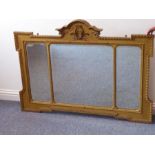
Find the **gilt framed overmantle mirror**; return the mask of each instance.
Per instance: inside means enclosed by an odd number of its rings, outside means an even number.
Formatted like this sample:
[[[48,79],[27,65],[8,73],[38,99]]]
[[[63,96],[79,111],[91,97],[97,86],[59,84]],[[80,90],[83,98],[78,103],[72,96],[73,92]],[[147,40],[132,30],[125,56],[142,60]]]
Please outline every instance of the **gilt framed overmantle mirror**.
[[[132,35],[130,38],[126,37],[109,37],[99,36],[102,30],[94,26],[90,25],[87,21],[81,20],[76,20],[58,30],[60,34],[59,36],[51,36],[35,35],[31,32],[14,32],[15,43],[16,49],[19,53],[23,89],[20,93],[20,98],[22,110],[26,111],[41,112],[48,112],[59,111],[108,116],[132,121],[148,123],[152,122],[152,103],[149,99],[148,95],[149,75],[149,69],[150,59],[153,55],[153,35]]]

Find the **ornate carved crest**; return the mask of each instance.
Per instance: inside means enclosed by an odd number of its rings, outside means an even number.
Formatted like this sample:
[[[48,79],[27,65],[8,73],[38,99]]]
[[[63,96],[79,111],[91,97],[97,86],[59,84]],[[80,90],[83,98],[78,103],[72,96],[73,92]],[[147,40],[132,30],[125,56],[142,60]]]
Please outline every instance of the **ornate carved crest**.
[[[87,21],[83,20],[77,20],[72,22],[66,26],[65,26],[60,29],[56,29],[58,30],[60,35],[65,38],[68,38],[76,40],[88,40],[89,38],[93,39],[91,38],[98,38],[102,30],[103,29],[100,29],[94,26],[91,26]]]

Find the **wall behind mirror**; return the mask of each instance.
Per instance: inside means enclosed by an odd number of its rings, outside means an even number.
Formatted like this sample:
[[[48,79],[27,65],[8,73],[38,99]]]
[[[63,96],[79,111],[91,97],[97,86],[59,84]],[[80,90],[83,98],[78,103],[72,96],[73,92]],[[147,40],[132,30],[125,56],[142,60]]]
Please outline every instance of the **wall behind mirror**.
[[[4,22],[1,18],[0,41],[0,63],[1,61],[0,70],[0,99],[15,100],[19,100],[18,92],[22,89],[20,70],[18,57],[18,53],[15,49],[14,44],[13,32],[18,30],[19,31],[31,32],[50,35],[58,35],[57,31],[55,31],[55,28],[58,28],[65,24],[69,23],[73,19],[69,20],[65,19],[61,20],[54,20],[56,19],[48,20],[14,20],[6,20],[5,18]],[[146,34],[148,28],[152,27],[152,23],[155,23],[155,19],[145,20],[147,19],[137,20],[132,19],[130,20],[123,20],[119,19],[117,20],[109,19],[111,20],[101,19],[95,20],[88,20],[92,25],[96,25],[98,27],[104,28],[102,35],[107,36],[123,36],[127,34],[129,36],[132,34]],[[155,67],[154,69],[155,63],[155,56],[151,58],[150,89],[150,97],[155,103]],[[113,26],[116,25],[118,26]]]

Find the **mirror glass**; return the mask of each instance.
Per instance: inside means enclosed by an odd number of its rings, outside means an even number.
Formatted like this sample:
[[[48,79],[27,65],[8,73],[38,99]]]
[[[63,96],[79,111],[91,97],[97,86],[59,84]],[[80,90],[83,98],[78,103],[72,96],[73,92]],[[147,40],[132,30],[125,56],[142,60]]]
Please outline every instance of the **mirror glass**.
[[[100,106],[112,106],[113,84],[113,49],[111,46],[95,45],[81,45],[59,44],[52,44],[50,48],[52,67],[54,87],[55,102],[60,103],[66,103],[87,105]]]
[[[29,76],[30,80],[30,84],[31,90],[32,100],[37,101],[41,101],[46,102],[51,100],[50,80],[49,77],[48,68],[48,64],[47,53],[45,44],[41,43],[30,43],[26,45],[28,62]]]
[[[119,108],[136,109],[139,107],[140,101],[140,78],[141,58],[141,50],[139,47],[125,46],[119,46],[117,49],[117,93],[117,105]]]

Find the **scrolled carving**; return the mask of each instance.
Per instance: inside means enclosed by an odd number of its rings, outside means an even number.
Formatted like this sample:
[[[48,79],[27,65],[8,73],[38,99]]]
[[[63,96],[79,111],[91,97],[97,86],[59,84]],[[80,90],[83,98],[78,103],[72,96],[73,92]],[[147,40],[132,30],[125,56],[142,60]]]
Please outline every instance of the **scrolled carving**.
[[[77,20],[72,22],[66,26],[65,26],[60,29],[56,29],[58,30],[60,35],[65,38],[65,37],[70,39],[77,40],[84,40],[88,39],[97,38],[99,37],[102,30],[103,29],[100,29],[94,26],[91,26],[87,21],[81,20]]]

